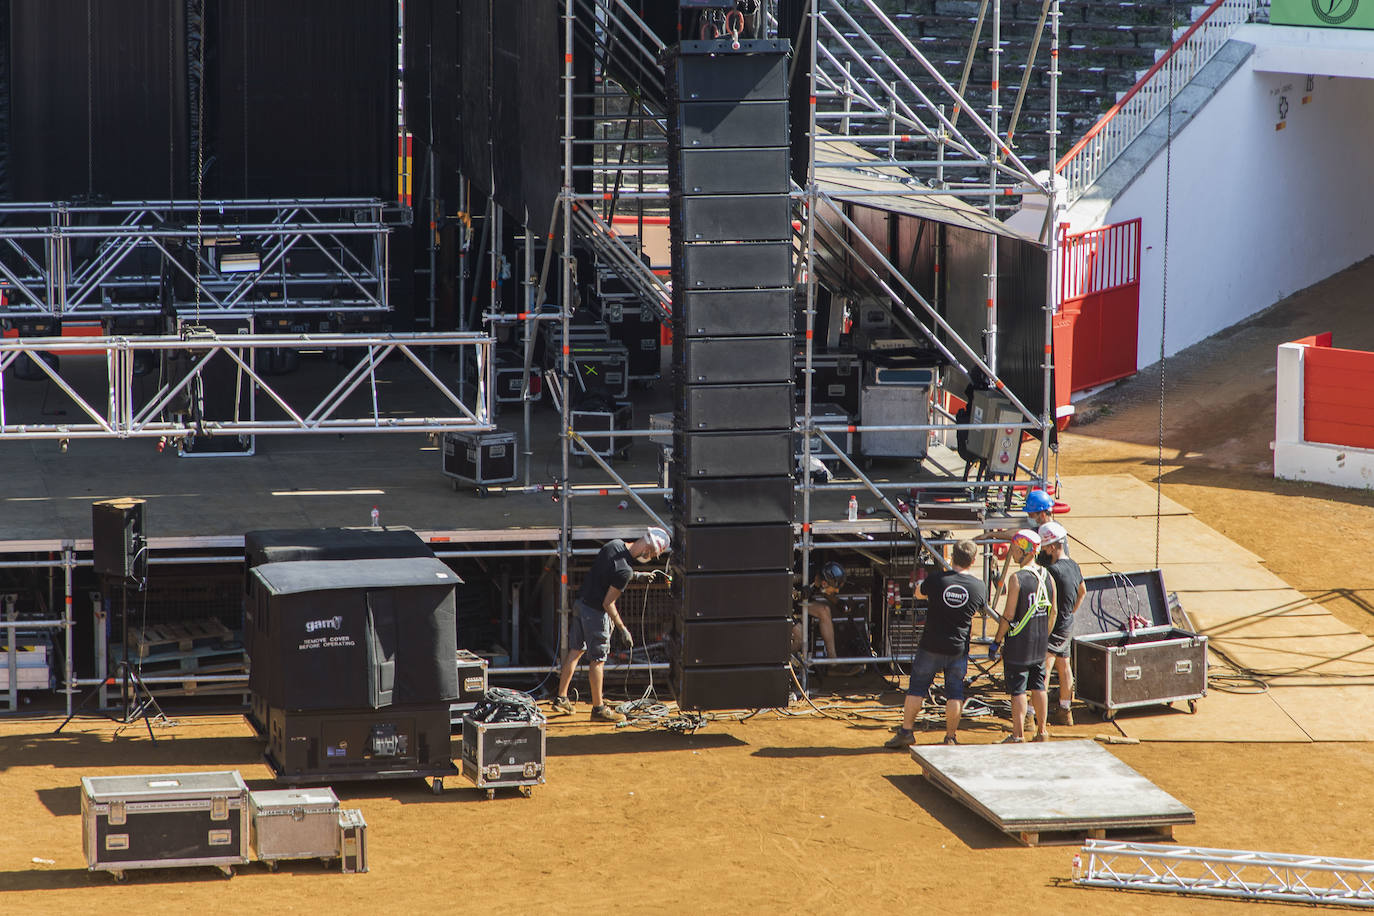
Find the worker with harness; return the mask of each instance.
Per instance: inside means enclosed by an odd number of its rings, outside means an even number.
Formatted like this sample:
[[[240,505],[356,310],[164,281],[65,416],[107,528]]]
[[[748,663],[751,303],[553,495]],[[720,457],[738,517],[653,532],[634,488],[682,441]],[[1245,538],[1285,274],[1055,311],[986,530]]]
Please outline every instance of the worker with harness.
[[[1046,569],[1035,562],[1041,541],[1037,531],[1023,529],[1016,532],[1010,543],[1010,555],[1020,568],[1008,578],[1006,600],[998,622],[991,657],[1002,654],[1005,681],[1011,698],[1012,733],[1003,743],[1021,743],[1023,739],[1028,689],[1037,727],[1033,741],[1048,741],[1045,658],[1056,607],[1055,583]]]

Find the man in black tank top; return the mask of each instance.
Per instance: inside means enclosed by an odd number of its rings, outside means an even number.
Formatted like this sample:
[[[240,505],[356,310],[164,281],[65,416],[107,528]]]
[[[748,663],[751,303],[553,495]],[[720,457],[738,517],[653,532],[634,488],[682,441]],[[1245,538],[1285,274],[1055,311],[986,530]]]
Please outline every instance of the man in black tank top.
[[[1047,697],[1045,679],[1045,659],[1055,611],[1055,585],[1047,570],[1034,562],[1040,546],[1040,538],[1037,532],[1023,528],[1012,537],[1010,548],[1012,559],[1021,567],[1008,578],[1006,602],[998,624],[993,653],[1002,652],[1004,675],[1012,706],[1012,733],[1003,743],[1022,743],[1028,690],[1037,722],[1035,741],[1047,741]]]

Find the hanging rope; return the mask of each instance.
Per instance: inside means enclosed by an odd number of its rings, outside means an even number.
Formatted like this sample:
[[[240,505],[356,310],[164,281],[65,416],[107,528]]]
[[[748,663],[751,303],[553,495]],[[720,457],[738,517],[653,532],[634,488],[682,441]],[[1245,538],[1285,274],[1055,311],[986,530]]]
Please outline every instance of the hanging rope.
[[[1173,92],[1174,70],[1171,63],[1169,70],[1168,85],[1169,101],[1166,107],[1165,179],[1162,272],[1161,314],[1158,404],[1157,451],[1155,487],[1156,494],[1155,537],[1155,569],[1160,567],[1161,522],[1162,512],[1162,486],[1165,422],[1165,370],[1167,314],[1171,177],[1172,156]],[[1169,23],[1175,23],[1175,0],[1169,0]]]

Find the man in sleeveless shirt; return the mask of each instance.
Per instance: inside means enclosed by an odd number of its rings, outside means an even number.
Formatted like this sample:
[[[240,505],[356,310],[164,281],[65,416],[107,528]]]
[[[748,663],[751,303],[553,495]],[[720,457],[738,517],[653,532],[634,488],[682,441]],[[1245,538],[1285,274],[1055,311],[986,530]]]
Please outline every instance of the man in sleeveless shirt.
[[[987,605],[987,590],[983,581],[968,572],[977,557],[978,548],[972,541],[960,540],[951,551],[952,569],[935,573],[917,586],[917,596],[927,599],[927,618],[912,664],[909,684],[904,701],[902,727],[884,746],[895,750],[914,745],[914,723],[937,673],[943,673],[946,702],[945,707],[946,727],[945,744],[957,744],[957,727],[962,712],[971,623],[974,616]]]
[[[1046,569],[1035,562],[1041,541],[1037,531],[1023,529],[1016,532],[1010,543],[1011,558],[1020,567],[1008,578],[1006,601],[1000,617],[992,651],[994,656],[1000,651],[1003,658],[1004,675],[1012,705],[1012,733],[1003,743],[1021,743],[1024,739],[1024,727],[1028,690],[1037,725],[1035,741],[1048,741],[1045,657],[1054,620],[1056,596],[1054,582]]]

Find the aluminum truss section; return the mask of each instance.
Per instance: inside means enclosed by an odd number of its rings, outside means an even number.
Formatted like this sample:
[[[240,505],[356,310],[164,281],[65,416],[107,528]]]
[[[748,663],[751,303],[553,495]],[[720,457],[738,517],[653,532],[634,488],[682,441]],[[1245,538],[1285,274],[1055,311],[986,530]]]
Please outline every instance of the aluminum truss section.
[[[475,333],[272,335],[218,335],[201,328],[187,327],[182,336],[78,338],[20,338],[0,340],[0,439],[155,438],[181,439],[194,435],[246,436],[289,433],[440,432],[461,429],[492,429],[492,338]],[[321,397],[314,389],[302,394],[256,369],[255,353],[286,350],[353,350],[359,358]],[[16,410],[32,409],[32,382],[7,383],[8,369],[23,358],[72,401],[83,418],[68,422],[16,422]],[[202,387],[215,384],[205,373],[227,367],[238,379],[246,401],[262,395],[268,402],[245,418],[208,419],[196,407]],[[427,350],[467,347],[476,351],[477,379],[475,402],[468,404],[429,367]],[[396,364],[407,369],[436,395],[445,412],[427,416],[418,414],[411,398],[384,404],[386,385],[396,374]],[[184,365],[179,371],[166,373],[150,395],[136,379],[135,356],[145,353],[163,361],[175,354]],[[76,377],[80,357],[103,360],[104,391],[98,399]],[[16,404],[8,398],[16,387]]]
[[[5,293],[0,319],[90,319],[173,312],[203,316],[315,312],[378,312],[387,310],[388,236],[391,226],[408,219],[392,206],[375,199],[276,199],[89,203],[0,204],[0,277]]]
[[[1074,875],[1076,885],[1129,890],[1163,891],[1191,895],[1234,898],[1248,900],[1338,905],[1352,907],[1374,907],[1374,861],[1290,854],[1094,840],[1088,840],[1080,852],[1081,873]]]

